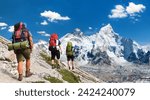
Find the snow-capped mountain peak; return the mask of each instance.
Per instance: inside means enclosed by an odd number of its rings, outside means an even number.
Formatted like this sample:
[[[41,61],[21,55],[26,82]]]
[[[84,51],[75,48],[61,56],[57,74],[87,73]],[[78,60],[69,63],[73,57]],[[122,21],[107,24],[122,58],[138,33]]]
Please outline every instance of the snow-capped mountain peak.
[[[80,30],[82,29],[76,28],[75,27],[73,34],[80,37],[84,35],[84,33]]]
[[[109,24],[101,28],[98,34],[100,33],[101,34],[111,36],[117,35],[119,34],[115,33],[111,25]]]
[[[89,36],[83,35],[84,34],[79,28],[75,29],[72,33],[68,33],[60,39],[61,43],[62,51],[63,49],[63,54],[61,57],[63,61],[66,61],[66,50],[67,42],[70,41],[73,43],[73,46],[77,46],[78,48],[78,50],[76,50],[76,59],[78,63],[83,65],[88,64],[98,65],[101,64],[105,63],[110,64],[115,64],[119,65],[126,62],[144,63],[149,63],[149,59],[150,53],[147,51],[146,53],[143,49],[138,43],[130,39],[127,39],[120,36],[116,33],[115,32],[110,24],[108,24],[100,29],[100,31],[96,33]],[[42,41],[41,39],[37,45],[48,52],[48,42]]]
[[[81,61],[83,62],[95,64],[98,64],[99,61],[99,64],[105,60],[106,62],[106,59],[112,63],[119,64],[123,63],[122,62],[130,61],[134,60],[132,59],[133,53],[137,59],[141,58],[139,56],[141,52],[139,51],[142,49],[140,45],[134,41],[133,40],[124,38],[120,36],[115,32],[110,24],[107,25],[101,28],[99,32],[95,34],[90,35],[92,36],[87,36],[83,35],[83,31],[82,33],[80,29],[75,29],[77,30],[72,33],[70,33],[61,38],[62,44],[64,50],[65,52],[65,48],[68,41],[72,41],[74,45],[78,45],[81,50],[79,50],[80,52],[77,58],[81,63]],[[102,57],[103,54],[107,55],[104,58],[104,56]]]

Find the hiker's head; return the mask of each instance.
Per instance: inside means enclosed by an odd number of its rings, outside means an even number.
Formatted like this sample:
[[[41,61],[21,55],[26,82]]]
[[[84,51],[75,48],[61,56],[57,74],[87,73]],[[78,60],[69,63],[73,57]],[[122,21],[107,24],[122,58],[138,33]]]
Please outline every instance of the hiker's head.
[[[58,37],[58,34],[54,32],[55,33],[51,33],[57,35]]]
[[[69,41],[67,44],[67,45],[71,45],[72,47],[72,42]]]
[[[23,29],[26,28],[25,24],[23,23],[22,22],[22,27]]]
[[[19,29],[25,28],[25,24],[22,23],[24,22],[20,22],[14,25],[14,31],[17,31]]]

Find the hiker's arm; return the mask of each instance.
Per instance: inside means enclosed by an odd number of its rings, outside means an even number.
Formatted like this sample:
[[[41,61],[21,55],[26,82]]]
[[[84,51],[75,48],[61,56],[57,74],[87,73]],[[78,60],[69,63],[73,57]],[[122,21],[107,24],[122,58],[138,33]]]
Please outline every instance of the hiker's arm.
[[[66,48],[66,56],[67,54],[67,46]]]
[[[61,43],[60,40],[58,40],[58,43],[60,50],[61,55],[62,53]]]
[[[14,33],[12,36],[12,43],[14,43]]]
[[[62,55],[62,50],[60,45],[59,44],[60,52]]]
[[[33,48],[33,41],[31,35],[29,38],[30,49],[32,50]]]
[[[32,51],[33,47],[33,42],[32,35],[27,29],[28,35],[28,39],[31,51]]]

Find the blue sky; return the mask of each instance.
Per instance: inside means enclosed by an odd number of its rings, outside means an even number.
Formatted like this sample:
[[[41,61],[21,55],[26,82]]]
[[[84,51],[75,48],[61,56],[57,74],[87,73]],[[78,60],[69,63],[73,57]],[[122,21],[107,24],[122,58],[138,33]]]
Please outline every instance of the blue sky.
[[[48,40],[49,38],[49,34],[56,32],[61,37],[67,33],[72,32],[75,28],[79,28],[87,35],[94,34],[92,33],[98,32],[101,27],[110,23],[116,32],[120,34],[123,37],[130,38],[140,43],[141,44],[150,44],[150,17],[149,19],[150,13],[150,0],[0,0],[0,35],[1,35],[9,39],[11,37],[12,27],[15,23],[22,21],[22,22],[26,23],[27,27],[31,32],[33,36],[35,42],[39,40],[40,39]]]

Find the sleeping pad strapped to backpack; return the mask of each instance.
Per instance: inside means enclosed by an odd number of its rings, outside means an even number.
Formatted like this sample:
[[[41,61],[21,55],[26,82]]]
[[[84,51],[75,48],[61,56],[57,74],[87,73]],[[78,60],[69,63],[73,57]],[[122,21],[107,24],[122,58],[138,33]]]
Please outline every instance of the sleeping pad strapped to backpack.
[[[29,33],[27,29],[26,30],[25,26],[22,26],[25,24],[19,23],[18,23],[14,26],[15,30],[15,31],[12,37],[13,41],[12,39],[12,43],[10,43],[6,46],[8,46],[8,50],[16,50],[29,48]]]

